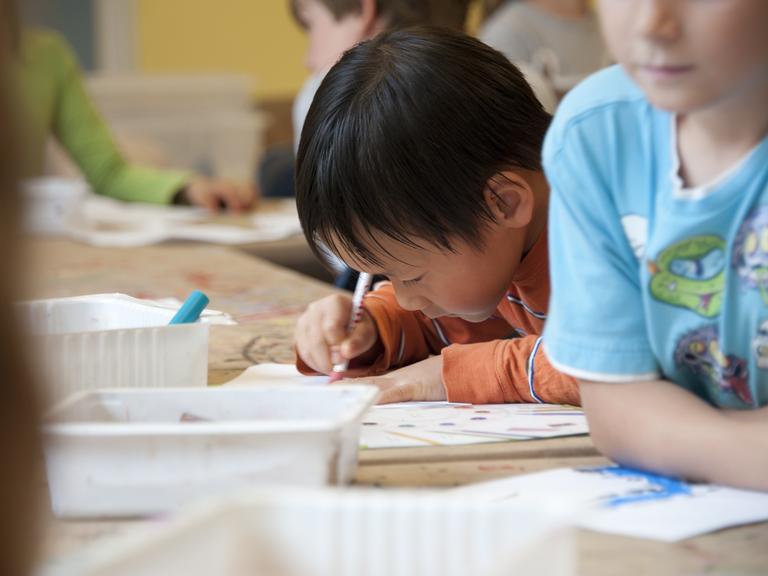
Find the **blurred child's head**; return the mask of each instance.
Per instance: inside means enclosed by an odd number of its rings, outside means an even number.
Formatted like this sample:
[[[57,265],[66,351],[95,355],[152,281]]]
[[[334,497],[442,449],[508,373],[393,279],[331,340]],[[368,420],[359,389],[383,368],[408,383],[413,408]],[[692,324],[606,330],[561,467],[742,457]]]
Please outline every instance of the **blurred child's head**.
[[[704,108],[768,82],[768,0],[599,0],[599,9],[607,42],[615,58],[633,78],[655,106],[675,112],[684,113]]]
[[[314,73],[322,72],[335,63],[343,52],[363,40],[371,38],[376,34],[387,29],[428,24],[463,29],[470,0],[292,0],[291,5],[294,15],[310,37],[305,65]]]
[[[540,148],[550,120],[519,71],[501,54],[469,36],[447,30],[420,28],[386,33],[347,52],[324,79],[307,116],[297,158],[297,200],[304,233],[318,254],[327,247],[355,269],[386,274],[393,282],[399,301],[406,308],[423,310],[428,316],[455,315],[478,322],[491,314],[502,297],[523,254],[536,201],[532,183],[541,181]]]

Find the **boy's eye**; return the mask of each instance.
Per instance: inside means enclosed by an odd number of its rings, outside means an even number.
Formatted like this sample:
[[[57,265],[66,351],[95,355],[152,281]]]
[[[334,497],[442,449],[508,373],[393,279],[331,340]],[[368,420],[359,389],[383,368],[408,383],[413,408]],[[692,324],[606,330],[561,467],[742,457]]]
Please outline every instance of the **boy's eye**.
[[[411,286],[417,284],[424,277],[424,273],[420,276],[412,279],[406,280],[402,280],[401,283],[405,286]]]

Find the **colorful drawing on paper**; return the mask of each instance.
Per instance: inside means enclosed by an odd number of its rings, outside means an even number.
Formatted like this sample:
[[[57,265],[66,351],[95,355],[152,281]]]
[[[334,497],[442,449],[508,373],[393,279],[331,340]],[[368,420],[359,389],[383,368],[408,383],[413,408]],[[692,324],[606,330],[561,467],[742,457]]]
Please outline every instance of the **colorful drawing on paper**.
[[[558,437],[584,434],[588,433],[586,418],[580,408],[561,405],[531,404],[476,405],[439,402],[415,402],[377,406],[371,409],[365,416],[361,430],[360,446],[365,449],[473,444]]]
[[[679,479],[619,466],[606,466],[608,467],[576,469],[577,472],[601,475],[606,478],[626,479],[631,482],[640,483],[640,486],[625,493],[608,495],[600,499],[600,503],[606,507],[611,508],[648,501],[659,501],[681,496],[693,496],[693,489],[691,485]]]

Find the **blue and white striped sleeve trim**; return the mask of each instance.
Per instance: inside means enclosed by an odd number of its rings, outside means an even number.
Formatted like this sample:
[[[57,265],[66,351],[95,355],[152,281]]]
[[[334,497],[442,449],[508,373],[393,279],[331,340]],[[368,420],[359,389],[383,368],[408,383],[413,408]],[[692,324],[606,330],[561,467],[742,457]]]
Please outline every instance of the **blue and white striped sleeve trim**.
[[[395,365],[399,366],[402,364],[404,355],[406,341],[405,332],[402,328],[401,330],[400,337],[400,343],[395,364]]]
[[[542,403],[544,402],[536,395],[534,384],[535,372],[534,367],[536,355],[542,343],[542,337],[538,337],[534,345],[532,351],[528,358],[527,369],[529,392],[532,398],[535,402]]]
[[[444,333],[441,327],[436,319],[432,319],[432,322],[436,330],[438,336],[443,344],[448,347],[451,343]]]
[[[536,311],[529,306],[522,300],[513,295],[508,293],[507,296],[508,301],[521,307],[529,314],[537,319],[546,320],[547,316],[545,313]]]

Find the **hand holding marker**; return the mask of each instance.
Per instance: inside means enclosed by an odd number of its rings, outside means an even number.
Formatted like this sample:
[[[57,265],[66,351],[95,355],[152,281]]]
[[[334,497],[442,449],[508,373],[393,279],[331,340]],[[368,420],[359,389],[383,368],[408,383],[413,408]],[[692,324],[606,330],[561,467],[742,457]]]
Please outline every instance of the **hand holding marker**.
[[[374,277],[368,273],[360,273],[358,278],[353,296],[352,308],[348,325],[347,332],[351,334],[363,314],[363,298],[370,288]],[[332,371],[329,382],[333,383],[343,378],[343,374],[348,368],[349,361],[346,359],[333,365]]]
[[[194,290],[189,296],[171,320],[170,325],[176,324],[193,323],[197,321],[200,315],[209,303],[209,298],[199,290]]]

